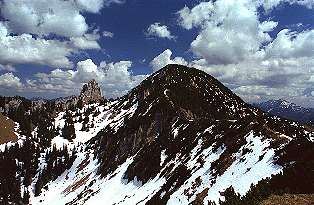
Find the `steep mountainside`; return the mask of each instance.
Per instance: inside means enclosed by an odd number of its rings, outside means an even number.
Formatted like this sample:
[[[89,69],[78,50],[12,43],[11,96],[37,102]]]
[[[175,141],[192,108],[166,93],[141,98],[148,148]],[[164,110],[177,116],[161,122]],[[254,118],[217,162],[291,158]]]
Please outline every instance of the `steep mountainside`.
[[[22,188],[28,191],[30,204],[151,204],[207,204],[221,200],[229,200],[230,186],[238,193],[243,196],[250,190],[251,186],[268,177],[273,177],[266,184],[276,188],[279,181],[295,182],[294,187],[304,187],[290,192],[311,193],[314,189],[314,138],[313,131],[295,122],[268,115],[262,111],[247,104],[213,77],[197,69],[176,65],[168,65],[145,80],[126,95],[113,102],[98,102],[83,104],[72,109],[58,112],[54,115],[52,129],[54,134],[51,138],[50,145],[40,149],[36,172],[28,186],[23,184]],[[38,141],[37,145],[41,146],[41,139],[46,135],[39,135],[40,128],[35,126],[31,139]],[[62,151],[65,145],[70,153],[69,157]],[[59,169],[55,164],[64,164]],[[290,174],[279,174],[283,171]],[[54,173],[52,177],[48,169]]]
[[[265,102],[257,103],[253,105],[261,109],[266,112],[282,117],[304,123],[314,126],[314,108],[305,108],[281,99],[279,100],[270,100]]]

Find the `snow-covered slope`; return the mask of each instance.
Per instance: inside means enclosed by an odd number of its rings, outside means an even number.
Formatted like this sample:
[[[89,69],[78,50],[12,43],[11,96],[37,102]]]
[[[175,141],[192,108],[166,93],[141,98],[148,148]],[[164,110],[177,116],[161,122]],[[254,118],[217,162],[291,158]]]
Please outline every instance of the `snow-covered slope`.
[[[39,196],[31,194],[30,203],[35,204],[139,204],[188,204],[200,201],[206,204],[210,201],[217,202],[224,199],[223,193],[226,188],[233,186],[235,191],[243,195],[249,190],[251,184],[255,184],[262,179],[278,173],[298,160],[292,157],[290,150],[294,150],[298,155],[303,153],[297,149],[293,149],[297,143],[300,149],[303,143],[313,143],[313,132],[294,122],[274,117],[268,116],[263,112],[246,104],[238,97],[212,77],[198,70],[176,65],[169,65],[144,81],[140,85],[118,100],[105,105],[95,104],[86,105],[81,109],[76,109],[72,114],[75,125],[76,138],[71,141],[64,139],[61,131],[51,142],[61,148],[65,145],[70,148],[77,147],[77,156],[72,166],[56,179],[48,183]],[[55,119],[54,127],[62,129],[65,123],[64,113],[60,112]],[[88,123],[82,120],[88,116]],[[89,129],[82,130],[83,125]]]
[[[126,95],[112,102],[84,103],[69,110],[58,109],[65,106],[55,106],[57,107],[42,120],[53,119],[46,132],[54,131],[48,146],[41,138],[49,135],[42,132],[43,126],[40,122],[34,130],[31,138],[34,142],[33,149],[37,150],[31,161],[37,166],[30,183],[24,181],[25,173],[17,173],[21,178],[21,190],[25,190],[23,196],[29,192],[29,204],[44,204],[91,205],[104,204],[108,205],[163,204],[208,204],[211,200],[217,203],[225,198],[224,191],[231,185],[238,194],[244,195],[249,191],[251,184],[256,184],[261,180],[281,172],[306,160],[313,162],[314,135],[312,129],[289,120],[267,115],[262,111],[247,104],[214,78],[199,70],[177,65],[168,65],[145,80]],[[20,157],[26,167],[28,161]]]
[[[167,183],[167,177],[161,173],[168,171],[173,172],[185,163],[191,172],[183,184],[173,191],[169,198],[168,204],[188,204],[195,200],[196,196],[204,190],[211,184],[211,187],[205,200],[213,200],[217,201],[222,198],[220,192],[232,185],[238,193],[244,194],[248,191],[251,183],[256,183],[261,179],[280,172],[282,167],[273,163],[274,152],[274,148],[269,148],[270,140],[256,136],[253,131],[249,133],[245,136],[246,142],[234,155],[235,159],[228,169],[220,176],[216,176],[215,170],[212,167],[212,163],[218,160],[226,150],[225,144],[215,148],[216,144],[204,149],[202,135],[208,135],[213,134],[214,125],[195,135],[195,140],[198,144],[186,156],[182,156],[181,153],[177,153],[173,159],[169,160],[165,149],[160,153],[160,166],[162,167],[159,173],[153,178],[144,183],[135,177],[130,181],[124,177],[128,168],[134,161],[135,155],[128,158],[111,173],[102,178],[98,172],[99,165],[98,161],[95,157],[95,151],[91,145],[84,143],[96,136],[100,129],[108,125],[116,131],[123,123],[124,117],[132,115],[137,103],[128,110],[121,109],[120,113],[107,109],[117,103],[117,101],[106,107],[95,104],[89,106],[97,106],[101,113],[94,119],[95,127],[86,132],[81,131],[82,123],[75,123],[77,137],[71,142],[58,136],[51,141],[61,148],[65,144],[69,147],[76,145],[79,151],[73,166],[54,181],[48,183],[48,190],[43,190],[40,196],[31,198],[30,203],[35,204],[65,204],[72,201],[75,204],[101,204],[104,200],[108,204],[144,204],[154,196]],[[64,124],[62,117],[64,113],[61,112],[57,117],[55,125],[61,128]],[[180,130],[184,131],[187,126],[178,126],[178,128],[173,127],[173,135],[179,137]],[[245,149],[252,150],[252,153],[243,154]],[[162,191],[160,196],[165,195],[166,191]],[[77,112],[84,113],[85,108]]]

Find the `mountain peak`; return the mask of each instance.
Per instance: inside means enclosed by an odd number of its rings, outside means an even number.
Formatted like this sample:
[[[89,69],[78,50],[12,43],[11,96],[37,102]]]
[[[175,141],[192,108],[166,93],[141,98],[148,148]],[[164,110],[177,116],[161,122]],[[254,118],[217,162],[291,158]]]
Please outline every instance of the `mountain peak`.
[[[241,99],[216,79],[210,75],[198,69],[181,65],[169,64],[152,75],[145,80],[135,89],[139,98],[145,101],[160,99],[170,103],[174,109],[183,109],[188,112],[193,113],[194,116],[218,119],[224,119],[228,118],[233,119],[241,116],[245,113],[252,113]]]
[[[263,110],[263,111],[271,113],[273,115],[281,116],[282,117],[293,120],[298,121],[302,123],[307,123],[313,125],[314,115],[314,109],[308,108],[303,107],[296,104],[283,99],[280,99],[276,100],[269,100],[264,102],[253,104],[257,107]]]
[[[228,198],[230,185],[243,198],[246,193],[259,193],[259,190],[270,190],[268,184],[282,184],[275,191],[282,194],[282,190],[305,191],[304,193],[314,190],[312,181],[313,174],[307,170],[313,170],[314,142],[312,128],[303,126],[297,123],[269,115],[247,104],[217,80],[204,72],[196,69],[177,65],[168,65],[145,80],[127,94],[111,102],[102,103],[101,90],[96,81],[92,80],[84,86],[79,97],[62,98],[59,103],[48,103],[39,110],[29,109],[30,103],[21,100],[21,109],[11,110],[8,114],[20,124],[19,128],[30,137],[24,137],[17,132],[18,141],[26,139],[24,144],[8,147],[6,153],[0,156],[2,163],[10,162],[10,172],[4,172],[0,178],[10,189],[11,184],[16,185],[13,193],[17,196],[25,189],[31,191],[29,200],[34,204],[100,204],[104,201],[108,204],[176,204],[180,205],[191,204],[206,204],[213,201],[225,200],[224,204],[232,204]],[[77,103],[91,103],[83,108],[77,109]],[[0,98],[0,108],[7,101]],[[26,165],[30,158],[35,166]],[[10,199],[6,193],[2,199]],[[38,167],[35,172],[31,171],[34,166]],[[110,193],[116,189],[114,198]],[[262,187],[257,188],[260,180]],[[32,125],[36,125],[36,129],[31,129]],[[101,100],[99,104],[92,103]],[[251,184],[255,187],[250,190]],[[4,180],[9,176],[10,180]],[[28,192],[22,195],[27,196]]]
[[[97,80],[93,79],[88,82],[88,83],[83,86],[80,94],[79,98],[81,101],[83,105],[94,102],[98,102],[102,100],[103,98],[101,92],[101,90],[99,84],[95,81]]]

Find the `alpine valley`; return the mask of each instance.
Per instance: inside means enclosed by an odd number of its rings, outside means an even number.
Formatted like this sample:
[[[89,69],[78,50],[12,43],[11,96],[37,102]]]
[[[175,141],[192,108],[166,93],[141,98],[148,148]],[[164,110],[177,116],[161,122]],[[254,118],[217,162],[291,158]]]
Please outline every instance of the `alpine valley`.
[[[109,100],[102,97],[100,88],[94,79],[84,86],[79,96],[73,96],[51,100],[37,99],[32,101],[22,97],[0,97],[0,204],[93,205],[103,204],[110,205],[124,205],[147,204],[155,205],[206,204],[232,204],[236,205],[273,204],[311,204],[314,200],[314,127],[271,115],[246,103],[217,80],[203,71],[171,63],[149,77],[127,94],[115,100]]]

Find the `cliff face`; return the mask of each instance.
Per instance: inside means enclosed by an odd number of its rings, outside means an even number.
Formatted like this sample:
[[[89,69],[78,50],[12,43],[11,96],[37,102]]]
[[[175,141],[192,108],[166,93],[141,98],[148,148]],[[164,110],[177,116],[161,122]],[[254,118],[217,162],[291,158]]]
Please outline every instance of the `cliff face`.
[[[102,93],[101,95],[101,90],[97,82],[94,79],[88,82],[88,83],[84,85],[79,96],[79,100],[81,101],[82,105],[84,105],[92,103],[98,103],[103,100]]]

